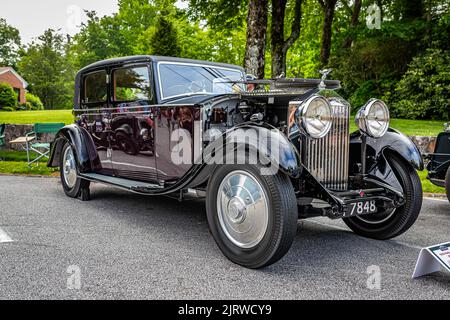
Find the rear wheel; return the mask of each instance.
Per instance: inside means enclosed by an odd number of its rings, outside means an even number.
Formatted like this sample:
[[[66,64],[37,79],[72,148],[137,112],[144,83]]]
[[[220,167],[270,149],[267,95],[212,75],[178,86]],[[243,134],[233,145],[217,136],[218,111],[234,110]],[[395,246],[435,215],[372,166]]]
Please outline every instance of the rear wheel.
[[[449,167],[446,174],[445,185],[445,186],[447,197],[450,203],[450,167]]]
[[[408,230],[415,222],[420,212],[422,205],[422,187],[420,179],[414,168],[397,156],[389,153],[386,157],[395,174],[402,186],[405,199],[405,203],[402,207],[369,215],[343,219],[347,226],[357,234],[365,237],[382,240],[393,238],[402,234]]]
[[[90,194],[89,190],[90,182],[86,180],[80,178],[77,173],[77,165],[76,161],[75,154],[70,144],[66,142],[62,150],[60,164],[60,174],[61,180],[65,194],[70,197],[75,198],[79,198],[84,201],[90,200]]]
[[[208,221],[211,231],[218,246],[227,258],[240,265],[250,268],[261,268],[274,263],[283,257],[291,246],[296,233],[298,214],[295,194],[291,183],[288,177],[281,173],[265,176],[260,174],[260,167],[249,165],[241,166],[230,165],[219,167],[211,178],[208,184],[206,204]]]

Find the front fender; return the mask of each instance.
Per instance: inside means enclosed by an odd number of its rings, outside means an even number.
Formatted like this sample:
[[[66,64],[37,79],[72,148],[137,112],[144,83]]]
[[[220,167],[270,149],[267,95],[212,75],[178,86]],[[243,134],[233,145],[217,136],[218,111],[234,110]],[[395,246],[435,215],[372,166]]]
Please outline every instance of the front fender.
[[[206,146],[203,153],[205,162],[209,164],[219,162],[219,164],[245,164],[244,160],[246,152],[254,155],[257,154],[259,163],[278,169],[292,178],[298,178],[301,173],[301,166],[300,157],[297,150],[282,132],[267,124],[246,123],[232,128],[220,136],[215,138],[213,142]],[[256,164],[251,161],[250,164]],[[237,155],[237,159],[233,156]]]
[[[72,124],[63,128],[57,133],[51,149],[48,163],[48,167],[59,167],[62,149],[65,143],[69,142],[74,150],[77,161],[78,171],[84,173],[92,171],[101,167],[99,157],[93,140],[89,133],[78,125]]]
[[[396,153],[417,170],[422,171],[424,170],[424,164],[422,156],[418,148],[411,139],[397,130],[390,128],[386,134],[382,137],[377,139],[367,137],[367,144],[374,152],[376,157],[383,155],[387,150]],[[351,135],[351,145],[354,146],[361,145],[361,132],[356,132]]]

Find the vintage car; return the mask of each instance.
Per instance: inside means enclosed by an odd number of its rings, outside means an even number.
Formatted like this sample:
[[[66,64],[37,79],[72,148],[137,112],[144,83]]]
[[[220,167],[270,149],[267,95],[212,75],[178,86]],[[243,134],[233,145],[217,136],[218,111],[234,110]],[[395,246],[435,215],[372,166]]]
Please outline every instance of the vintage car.
[[[359,109],[356,121],[360,130],[350,133],[350,104],[335,92],[340,88],[340,81],[326,79],[330,70],[323,70],[321,79],[289,79],[255,80],[246,75],[243,68],[231,65],[166,57],[134,56],[97,62],[79,71],[76,80],[74,108],[75,123],[64,128],[58,133],[52,147],[49,167],[60,167],[62,185],[67,196],[88,201],[90,182],[99,182],[144,195],[176,195],[181,200],[192,196],[205,197],[207,218],[212,235],[224,255],[237,264],[250,268],[263,268],[281,259],[290,248],[297,231],[298,219],[324,216],[333,219],[342,219],[356,234],[375,239],[390,239],[407,231],[418,217],[422,203],[422,187],[416,170],[423,170],[422,157],[413,142],[400,132],[389,128],[389,110],[384,102],[373,99]]]
[[[436,142],[435,149],[435,153],[426,155],[426,157],[429,161],[427,166],[428,174],[427,178],[434,184],[440,187],[445,188],[448,199],[450,202],[450,124],[445,124],[443,132],[438,135]]]

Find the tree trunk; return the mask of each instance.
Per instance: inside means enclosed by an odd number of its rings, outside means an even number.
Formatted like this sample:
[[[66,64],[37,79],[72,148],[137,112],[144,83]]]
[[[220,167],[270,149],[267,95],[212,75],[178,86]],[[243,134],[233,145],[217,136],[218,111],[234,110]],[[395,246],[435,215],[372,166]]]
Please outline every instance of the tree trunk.
[[[255,76],[260,79],[264,79],[265,61],[265,57],[268,10],[268,0],[250,0],[249,5],[247,21],[247,36],[246,51],[244,61],[244,65],[246,72]]]
[[[322,66],[327,65],[329,60],[331,50],[332,30],[332,26],[334,18],[335,8],[337,0],[319,0],[319,4],[320,3],[324,12],[324,21],[322,35],[322,41],[320,58]]]
[[[272,23],[271,34],[272,56],[272,77],[274,78],[286,75],[286,58],[289,48],[293,45],[300,35],[302,13],[301,9],[303,0],[296,0],[294,11],[294,19],[291,28],[291,33],[287,40],[284,39],[285,20],[287,0],[272,0]]]
[[[272,24],[271,29],[272,63],[272,78],[275,78],[285,74],[286,62],[286,57],[284,53],[284,27],[285,15],[287,0],[272,0]]]
[[[361,10],[362,4],[362,0],[355,0],[353,12],[350,27],[351,25],[351,29],[353,29],[357,26],[359,22],[359,18]],[[343,47],[346,48],[350,48],[352,44],[354,39],[352,35],[349,35],[344,41]]]

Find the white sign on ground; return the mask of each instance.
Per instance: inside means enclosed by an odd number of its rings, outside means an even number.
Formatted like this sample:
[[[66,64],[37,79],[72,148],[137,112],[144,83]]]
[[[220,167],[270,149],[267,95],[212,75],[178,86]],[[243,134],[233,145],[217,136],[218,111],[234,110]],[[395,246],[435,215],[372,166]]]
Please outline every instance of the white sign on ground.
[[[13,240],[9,237],[7,233],[5,232],[0,228],[0,243],[6,243],[13,242]]]
[[[437,245],[422,249],[419,255],[419,257],[413,274],[413,278],[417,278],[425,275],[440,271],[444,269],[450,272],[450,242],[438,245]]]

